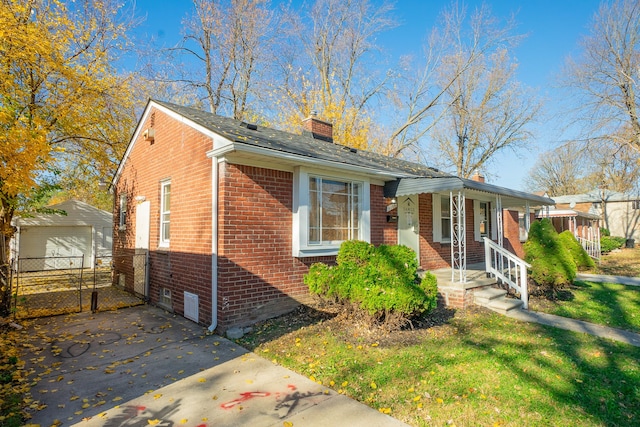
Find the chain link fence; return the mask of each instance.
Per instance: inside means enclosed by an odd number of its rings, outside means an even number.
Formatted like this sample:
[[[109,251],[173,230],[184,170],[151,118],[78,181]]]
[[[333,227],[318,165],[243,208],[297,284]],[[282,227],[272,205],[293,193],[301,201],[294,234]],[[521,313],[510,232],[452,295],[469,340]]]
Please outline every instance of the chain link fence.
[[[97,257],[92,268],[84,268],[84,256],[28,258],[18,258],[12,267],[12,280],[13,312],[15,318],[31,318],[86,311],[106,311],[143,304],[146,296],[146,253],[141,256],[126,255],[124,261],[133,264],[145,282],[141,285],[142,292],[137,292],[133,286],[127,287],[115,273],[114,268],[116,260],[112,257]]]

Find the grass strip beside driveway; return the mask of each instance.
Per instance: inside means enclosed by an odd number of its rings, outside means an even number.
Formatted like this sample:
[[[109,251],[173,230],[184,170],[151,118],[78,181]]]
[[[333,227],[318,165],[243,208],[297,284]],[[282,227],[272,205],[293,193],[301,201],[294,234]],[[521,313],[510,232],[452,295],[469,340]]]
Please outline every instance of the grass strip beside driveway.
[[[474,309],[458,313],[445,323],[434,327],[379,336],[375,332],[359,330],[353,323],[336,318],[287,329],[290,320],[286,316],[263,323],[239,342],[259,354],[414,426],[450,425],[463,426],[583,426],[640,425],[640,348],[536,324],[522,323],[482,309]]]

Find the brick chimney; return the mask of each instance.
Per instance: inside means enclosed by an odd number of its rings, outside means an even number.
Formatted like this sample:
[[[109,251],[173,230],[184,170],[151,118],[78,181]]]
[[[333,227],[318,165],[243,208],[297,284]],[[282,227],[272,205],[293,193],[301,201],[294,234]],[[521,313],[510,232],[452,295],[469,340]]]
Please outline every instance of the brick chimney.
[[[484,183],[485,181],[485,177],[478,172],[480,171],[475,171],[474,175],[471,178],[471,180],[478,182]]]
[[[330,142],[333,142],[333,126],[331,123],[321,120],[317,118],[317,112],[312,111],[309,117],[303,120],[303,127],[304,133],[309,133],[313,138],[322,140]]]

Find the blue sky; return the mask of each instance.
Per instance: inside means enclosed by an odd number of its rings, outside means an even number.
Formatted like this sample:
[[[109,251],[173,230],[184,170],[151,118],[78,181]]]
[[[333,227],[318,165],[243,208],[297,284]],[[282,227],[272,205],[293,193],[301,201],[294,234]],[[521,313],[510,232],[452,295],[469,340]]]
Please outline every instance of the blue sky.
[[[523,181],[534,164],[538,154],[571,137],[571,131],[563,131],[565,116],[560,105],[563,96],[555,86],[555,79],[561,68],[567,55],[578,53],[578,40],[588,32],[588,25],[600,2],[595,0],[485,0],[497,18],[505,19],[514,14],[518,25],[517,32],[527,36],[514,52],[519,64],[518,78],[524,85],[534,88],[537,94],[544,99],[547,118],[535,126],[536,140],[529,151],[520,150],[519,156],[507,151],[497,157],[491,169],[491,183],[516,189],[523,189]],[[405,54],[417,54],[429,30],[433,27],[440,12],[452,2],[443,0],[397,0],[394,14],[399,26],[379,36],[378,42],[392,57],[397,58]],[[147,17],[139,29],[141,35],[152,36],[165,45],[171,45],[179,40],[181,21],[191,6],[191,2],[187,0],[136,0],[137,13]],[[481,5],[482,1],[468,0],[464,3],[471,8]]]

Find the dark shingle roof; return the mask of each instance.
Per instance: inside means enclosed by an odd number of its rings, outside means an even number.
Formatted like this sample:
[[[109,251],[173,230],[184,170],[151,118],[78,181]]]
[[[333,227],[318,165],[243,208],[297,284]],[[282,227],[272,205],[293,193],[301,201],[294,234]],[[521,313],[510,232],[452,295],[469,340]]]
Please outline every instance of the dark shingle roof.
[[[154,102],[171,110],[207,129],[223,136],[233,142],[250,145],[305,157],[350,165],[360,166],[391,173],[398,177],[404,176],[433,177],[451,177],[451,175],[423,165],[362,150],[358,150],[345,146],[313,138],[310,134],[295,134],[261,126],[254,129],[246,123],[233,119],[216,115],[196,109],[166,102],[154,100]]]

